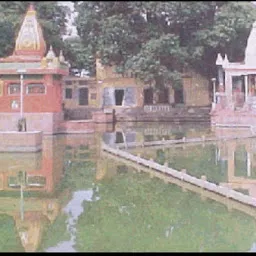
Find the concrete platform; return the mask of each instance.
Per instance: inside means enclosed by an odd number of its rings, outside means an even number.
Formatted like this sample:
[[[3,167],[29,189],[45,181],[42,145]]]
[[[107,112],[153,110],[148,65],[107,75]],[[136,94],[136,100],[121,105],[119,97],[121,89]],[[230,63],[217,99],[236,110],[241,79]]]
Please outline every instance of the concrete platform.
[[[5,132],[1,131],[0,134],[0,152],[37,152],[41,150],[42,150],[42,141],[43,135],[42,131],[37,131],[19,132],[13,131]]]

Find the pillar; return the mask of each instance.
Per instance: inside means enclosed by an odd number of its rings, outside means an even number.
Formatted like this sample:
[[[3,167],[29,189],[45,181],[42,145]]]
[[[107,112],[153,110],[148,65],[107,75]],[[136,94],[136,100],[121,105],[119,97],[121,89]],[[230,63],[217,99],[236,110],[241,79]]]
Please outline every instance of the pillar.
[[[247,102],[248,94],[248,75],[246,75],[244,76],[245,90],[245,102]]]
[[[224,79],[223,72],[224,74],[222,66],[218,66],[218,79],[219,89],[224,87]]]
[[[235,143],[229,142],[228,145],[228,182],[232,181],[233,177],[234,179],[235,167],[235,147],[236,149]]]
[[[213,103],[216,103],[216,79],[214,78],[212,79],[213,87]]]
[[[250,177],[251,175],[251,156],[249,152],[247,152],[247,176]]]
[[[228,106],[232,106],[232,102],[233,104],[232,99],[232,77],[230,73],[228,72],[226,72],[225,81],[225,93],[227,98],[227,102]]]

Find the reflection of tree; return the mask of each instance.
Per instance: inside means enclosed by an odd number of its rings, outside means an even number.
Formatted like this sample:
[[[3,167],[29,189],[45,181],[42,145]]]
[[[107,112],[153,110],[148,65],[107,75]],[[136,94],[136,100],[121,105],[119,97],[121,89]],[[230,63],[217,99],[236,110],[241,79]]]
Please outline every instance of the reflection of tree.
[[[100,190],[101,199],[96,202],[92,202],[87,204],[85,213],[79,217],[78,227],[77,248],[81,251],[179,251],[248,251],[255,240],[254,233],[256,223],[254,219],[244,214],[236,212],[228,212],[224,205],[210,201],[201,201],[199,196],[190,192],[183,193],[181,189],[174,185],[166,185],[160,180],[154,179],[150,179],[147,174],[135,174],[129,172],[114,176],[111,183],[107,182],[101,181]]]
[[[169,166],[177,170],[186,169],[188,173],[198,178],[199,178],[203,175],[206,175],[209,181],[217,183],[226,181],[227,171],[227,165],[226,161],[221,164],[215,164],[215,145],[207,145],[203,148],[201,144],[197,146],[188,146],[185,148],[181,148],[173,147],[165,150],[165,153],[163,150],[147,149],[147,153],[148,155],[151,151],[151,155],[156,155],[156,161],[161,164],[165,163],[164,158],[168,162]]]
[[[78,161],[76,162],[72,162],[72,164],[68,166],[66,166],[65,175],[63,179],[59,185],[58,186],[58,190],[62,191],[68,188],[72,190],[73,191],[81,189],[86,189],[91,188],[95,177],[95,165],[94,163],[90,161],[84,162],[83,161],[79,162]]]
[[[158,149],[156,152],[156,157],[157,157],[156,161],[160,164],[164,164],[166,159],[164,150],[162,149]]]
[[[21,244],[20,239],[18,239],[18,236],[15,225],[15,222],[12,217],[4,214],[1,214],[0,217],[0,233],[2,234],[0,237],[0,251],[3,252],[23,252],[24,250]]]

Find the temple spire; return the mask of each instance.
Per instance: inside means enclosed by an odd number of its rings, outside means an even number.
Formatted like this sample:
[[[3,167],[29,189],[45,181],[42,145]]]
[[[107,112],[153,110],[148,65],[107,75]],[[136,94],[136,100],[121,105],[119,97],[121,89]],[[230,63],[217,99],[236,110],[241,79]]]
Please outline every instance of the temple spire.
[[[247,44],[245,52],[245,64],[250,65],[256,65],[256,22],[254,22],[249,36],[247,42]]]
[[[43,37],[43,33],[41,27],[37,21],[36,12],[33,4],[31,2],[28,9],[24,19],[17,37],[15,46],[14,55],[23,55],[38,56],[43,57],[45,53],[46,49],[46,45],[45,41]]]
[[[31,2],[29,6],[28,11],[29,11],[32,12],[30,11],[35,11],[34,4]]]

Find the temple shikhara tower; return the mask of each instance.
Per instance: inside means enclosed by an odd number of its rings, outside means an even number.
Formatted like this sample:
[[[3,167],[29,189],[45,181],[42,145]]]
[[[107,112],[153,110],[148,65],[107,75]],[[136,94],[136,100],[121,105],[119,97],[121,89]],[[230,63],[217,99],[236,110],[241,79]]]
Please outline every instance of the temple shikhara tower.
[[[30,5],[22,24],[16,40],[15,47],[12,55],[8,57],[0,59],[0,131],[17,131],[18,120],[23,117],[26,118],[27,127],[27,131],[43,131],[50,134],[57,132],[59,125],[63,120],[62,105],[62,77],[69,74],[69,68],[61,52],[57,57],[52,48],[47,49],[42,30],[36,16],[36,12],[32,4]]]
[[[236,127],[243,126],[252,127],[256,126],[256,23],[255,21],[247,41],[247,46],[245,52],[244,62],[240,63],[230,63],[226,54],[224,58],[219,54],[218,54],[216,62],[218,68],[217,89],[214,81],[214,97],[211,114],[211,121],[213,125],[220,126],[231,126]]]

